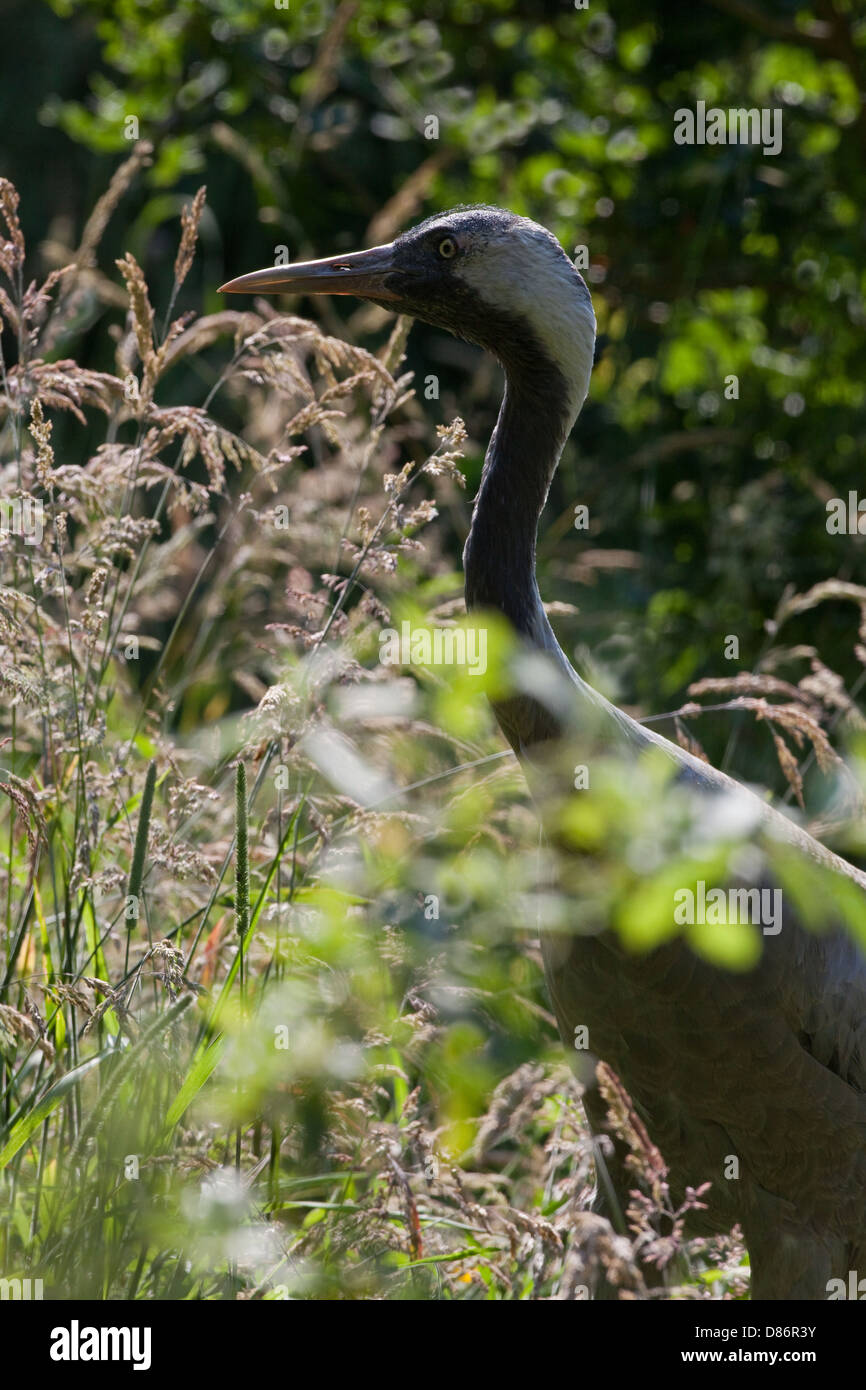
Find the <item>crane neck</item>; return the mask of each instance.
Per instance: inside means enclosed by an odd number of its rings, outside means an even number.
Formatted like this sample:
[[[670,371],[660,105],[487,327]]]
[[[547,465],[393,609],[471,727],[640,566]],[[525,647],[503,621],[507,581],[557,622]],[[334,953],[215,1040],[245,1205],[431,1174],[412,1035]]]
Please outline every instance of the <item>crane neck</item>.
[[[568,709],[524,688],[494,702],[496,717],[515,752],[529,765],[535,760],[533,750],[578,729],[604,752],[627,749],[631,755],[654,746],[676,761],[683,779],[708,791],[725,790],[728,780],[653,731],[643,727],[587,684],[571,665],[557,641],[541,601],[535,573],[537,526],[565,443],[585,399],[592,352],[574,358],[574,372],[561,370],[536,339],[514,332],[498,339],[512,344],[500,357],[506,372],[506,387],[497,421],[488,447],[463,557],[467,610],[492,609],[501,612],[521,638],[552,659],[569,683]]]
[[[492,609],[501,612],[520,637],[551,659],[575,691],[570,717],[599,732],[605,745],[645,743],[652,738],[583,681],[557,642],[540,597],[535,573],[537,525],[566,439],[584,401],[585,385],[574,384],[549,360],[535,354],[516,365],[506,363],[506,387],[498,419],[488,448],[464,554],[466,609]],[[552,706],[527,693],[493,702],[499,724],[518,756],[531,759],[531,748],[561,737],[565,728]]]
[[[720,777],[650,730],[645,729],[588,685],[571,665],[557,641],[542,604],[535,573],[537,527],[562,450],[583,403],[586,385],[574,384],[548,359],[534,353],[517,365],[506,363],[506,390],[487,452],[464,553],[466,608],[499,610],[523,639],[552,659],[574,689],[574,701],[566,720],[534,695],[520,694],[493,702],[497,718],[516,754],[532,761],[532,747],[561,737],[574,718],[606,750],[627,747],[633,751],[656,745],[675,758],[689,780],[712,789]]]
[[[566,378],[548,358],[537,364],[506,364],[506,387],[498,418],[488,447],[463,558],[467,609],[490,608],[501,611],[521,636],[546,650],[555,650],[565,662],[543,610],[535,576],[537,528],[563,447],[580,408]]]

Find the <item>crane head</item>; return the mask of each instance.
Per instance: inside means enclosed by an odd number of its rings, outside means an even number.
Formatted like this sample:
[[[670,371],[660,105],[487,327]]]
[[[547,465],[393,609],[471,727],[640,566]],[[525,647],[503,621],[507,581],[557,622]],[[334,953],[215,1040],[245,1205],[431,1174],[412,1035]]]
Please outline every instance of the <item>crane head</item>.
[[[349,294],[416,318],[487,348],[517,377],[560,369],[578,410],[587,393],[595,345],[595,319],[587,285],[554,236],[541,225],[503,209],[479,205],[435,215],[385,245],[323,259],[261,269],[227,282],[220,291],[234,293]]]

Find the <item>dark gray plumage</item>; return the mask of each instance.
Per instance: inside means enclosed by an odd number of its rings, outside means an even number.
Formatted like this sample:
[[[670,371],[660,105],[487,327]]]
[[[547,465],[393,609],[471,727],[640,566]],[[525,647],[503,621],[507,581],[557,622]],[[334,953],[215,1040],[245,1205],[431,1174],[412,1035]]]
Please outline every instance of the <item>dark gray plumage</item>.
[[[765,937],[759,966],[744,974],[723,973],[697,956],[678,938],[644,956],[631,956],[609,929],[594,935],[549,935],[542,941],[546,975],[563,1039],[570,1047],[576,1025],[588,1025],[591,1049],[618,1072],[668,1165],[673,1194],[709,1180],[708,1210],[695,1216],[692,1229],[712,1234],[742,1223],[752,1261],[752,1297],[826,1299],[828,1281],[866,1266],[866,961],[841,927],[829,901],[825,934],[806,932],[787,901],[781,932]],[[506,392],[487,456],[464,555],[467,606],[500,610],[524,639],[548,655],[572,692],[567,719],[530,694],[506,700],[495,710],[504,733],[541,791],[551,769],[543,750],[565,733],[584,737],[593,750],[633,761],[651,747],[662,751],[676,767],[677,779],[714,811],[734,798],[760,831],[866,891],[866,877],[732,780],[630,719],[582,681],[560,650],[542,607],[535,579],[536,529],[559,455],[589,387],[595,324],[587,286],[553,237],[544,228],[500,209],[474,206],[431,218],[383,248],[241,276],[226,290],[352,293],[436,325],[488,348],[505,367]],[[605,1124],[599,1096],[590,1090],[586,1104],[594,1127]],[[614,1158],[611,1175],[625,1208],[628,1177]],[[740,1161],[736,1180],[724,1176],[731,1155]]]

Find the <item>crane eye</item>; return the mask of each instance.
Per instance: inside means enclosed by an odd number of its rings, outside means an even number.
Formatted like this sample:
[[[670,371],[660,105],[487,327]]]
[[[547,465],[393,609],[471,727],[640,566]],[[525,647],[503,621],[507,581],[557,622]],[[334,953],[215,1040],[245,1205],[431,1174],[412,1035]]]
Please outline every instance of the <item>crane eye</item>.
[[[445,236],[438,244],[437,250],[439,255],[445,259],[451,259],[456,255],[458,250],[456,241],[451,236]]]

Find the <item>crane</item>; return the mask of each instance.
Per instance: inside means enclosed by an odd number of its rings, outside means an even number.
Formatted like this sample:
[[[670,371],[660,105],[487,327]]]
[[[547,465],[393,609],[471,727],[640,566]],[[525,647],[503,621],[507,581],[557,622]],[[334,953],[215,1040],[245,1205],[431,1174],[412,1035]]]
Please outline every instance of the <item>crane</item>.
[[[541,934],[546,980],[566,1047],[579,1026],[588,1026],[591,1050],[616,1071],[668,1166],[672,1194],[710,1182],[705,1209],[691,1213],[690,1232],[723,1233],[739,1222],[749,1249],[752,1299],[827,1299],[834,1281],[866,1274],[866,960],[829,900],[822,934],[807,929],[786,894],[782,922],[763,941],[759,963],[745,973],[726,972],[695,953],[678,933],[643,956],[628,951],[615,931]],[[630,766],[652,750],[673,764],[675,778],[700,800],[710,818],[732,803],[757,827],[808,863],[828,870],[828,883],[866,893],[866,874],[839,857],[745,787],[624,714],[580,677],[558,644],[540,598],[534,567],[539,519],[565,442],[588,395],[597,326],[588,286],[556,239],[544,226],[503,209],[478,204],[430,217],[388,244],[333,257],[258,270],[222,285],[223,292],[353,295],[441,328],[488,349],[504,368],[505,392],[486,456],[464,553],[466,608],[498,610],[522,640],[553,663],[569,689],[567,718],[531,693],[519,693],[493,706],[501,729],[533,780],[548,775],[544,755],[569,728]],[[630,1177],[614,1153],[609,1178],[623,1210]],[[584,1101],[595,1133],[606,1123],[601,1097],[590,1087]]]

